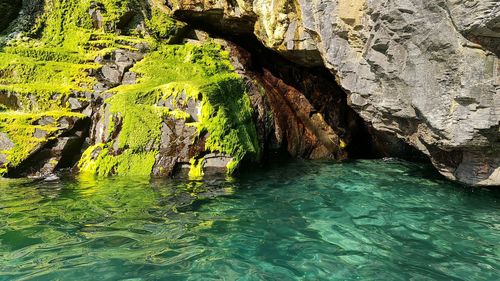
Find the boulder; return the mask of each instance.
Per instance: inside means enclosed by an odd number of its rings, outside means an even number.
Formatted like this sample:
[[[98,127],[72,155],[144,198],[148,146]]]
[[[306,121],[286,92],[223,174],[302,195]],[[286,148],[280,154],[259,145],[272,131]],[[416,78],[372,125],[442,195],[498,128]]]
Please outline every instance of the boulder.
[[[11,150],[14,146],[15,145],[12,141],[8,136],[8,135],[2,132],[0,132],[0,151],[5,151]],[[5,166],[3,165],[7,163],[7,155],[4,153],[2,153],[0,152],[0,166]]]

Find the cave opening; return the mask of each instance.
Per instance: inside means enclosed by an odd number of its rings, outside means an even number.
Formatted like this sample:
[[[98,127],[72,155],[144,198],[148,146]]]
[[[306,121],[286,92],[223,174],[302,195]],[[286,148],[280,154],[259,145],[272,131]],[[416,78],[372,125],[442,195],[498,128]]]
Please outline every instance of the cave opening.
[[[408,145],[394,138],[388,139],[373,130],[348,104],[347,94],[337,83],[333,74],[324,67],[303,66],[291,61],[275,51],[265,47],[252,32],[232,32],[228,30],[222,31],[203,21],[190,18],[187,25],[194,30],[201,30],[208,33],[211,37],[224,39],[238,48],[240,56],[247,54],[245,71],[253,73],[255,79],[262,77],[268,72],[281,80],[287,85],[296,89],[307,99],[324,118],[327,123],[338,132],[340,137],[349,139],[349,143],[346,148],[350,159],[373,159],[387,157],[413,158],[418,155],[417,159],[421,159],[420,153]],[[266,158],[283,159],[286,149],[280,148],[274,149],[267,144],[264,151],[268,154]],[[399,151],[394,153],[394,149],[386,149],[383,144],[397,145]]]
[[[268,71],[274,76],[278,78],[288,85],[298,90],[312,104],[316,111],[320,112],[327,123],[338,133],[341,138],[349,138],[349,143],[346,148],[350,159],[365,159],[378,158],[380,154],[375,149],[372,143],[372,138],[367,125],[364,121],[353,109],[348,106],[347,94],[337,83],[333,74],[324,67],[309,67],[300,65],[289,60],[278,53],[265,47],[254,35],[241,34],[224,38],[244,49],[251,54],[251,71],[261,75]]]

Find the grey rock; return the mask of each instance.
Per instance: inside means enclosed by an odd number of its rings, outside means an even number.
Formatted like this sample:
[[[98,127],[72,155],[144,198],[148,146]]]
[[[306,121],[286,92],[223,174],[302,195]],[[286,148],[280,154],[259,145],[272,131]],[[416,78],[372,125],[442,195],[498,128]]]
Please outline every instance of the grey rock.
[[[58,120],[58,128],[61,129],[68,129],[73,126],[75,121],[74,118],[67,117],[63,117]]]
[[[52,124],[55,122],[54,118],[49,116],[44,116],[39,120],[38,119],[37,124],[41,126],[44,126]]]
[[[127,84],[135,84],[137,79],[137,75],[133,72],[126,72],[124,75],[122,80],[122,84],[126,85]]]
[[[99,108],[99,111],[95,112],[92,116],[92,125],[90,134],[93,143],[103,143],[107,142],[110,135],[110,129],[111,120],[112,116],[109,109],[109,105],[105,104]],[[122,121],[120,120],[118,123]]]
[[[465,183],[473,185],[497,185],[500,180],[500,158],[497,156],[500,154],[500,150],[492,151],[467,151],[463,153],[461,162],[458,166],[453,175]]]
[[[101,93],[109,89],[110,87],[101,82],[98,83],[97,82],[93,89],[97,95],[98,94]],[[92,97],[94,96],[91,92],[90,95]]]
[[[133,66],[134,62],[132,61],[129,61],[125,62],[116,62],[116,66],[117,65],[120,72],[122,74],[126,72]]]
[[[14,147],[14,143],[12,141],[8,136],[6,133],[0,132],[0,150],[9,150],[13,148]]]
[[[232,161],[232,157],[223,154],[215,153],[210,153],[205,156],[204,159],[202,166],[205,172],[212,170],[212,171],[219,172],[223,171],[225,172],[227,165]]]
[[[87,106],[88,104],[88,102],[83,102],[76,98],[70,97],[68,100],[69,105],[71,110],[79,110]]]
[[[36,143],[20,162],[15,164],[9,163],[4,155],[0,155],[0,165],[7,167],[9,176],[42,178],[55,172],[57,168],[65,165],[65,163],[75,163],[79,155],[84,136],[87,135],[83,132],[89,129],[82,126],[75,133],[74,126],[79,118],[75,117],[63,117],[56,120],[50,116],[43,116],[38,120],[34,120],[33,125],[38,126],[50,126],[58,129],[48,131],[43,129],[43,127],[34,127],[33,137],[39,139]],[[0,150],[9,150],[15,145],[4,133],[0,133]]]
[[[89,11],[89,15],[91,16],[92,20],[92,24],[94,29],[99,29],[103,27],[104,20],[103,16],[104,8],[100,3],[93,1],[91,4]]]
[[[97,56],[94,61],[96,63],[102,64],[104,61],[104,60],[103,56]]]
[[[234,5],[229,5],[224,1],[197,1],[171,1],[174,16],[189,21],[202,21],[224,32],[242,33],[226,27],[244,20],[248,21],[241,26],[251,26],[249,33],[254,33],[265,45],[297,63],[308,65],[322,64],[334,74],[338,83],[348,94],[351,105],[368,124],[376,130],[395,136],[416,148],[429,157],[441,173],[451,179],[474,185],[500,185],[498,174],[500,110],[500,76],[499,72],[500,24],[500,3],[496,0],[426,0],[422,1],[400,0],[373,0],[367,1],[323,0],[273,1],[265,0],[239,1]],[[215,21],[216,10],[221,12]],[[457,161],[445,161],[447,157]]]
[[[473,42],[479,43],[482,47],[499,55],[500,51],[500,44],[498,44],[498,40],[500,37],[500,3],[495,0],[447,0],[447,7],[457,30],[465,37]]]
[[[41,139],[45,139],[48,135],[48,132],[44,130],[37,128],[36,127],[34,134],[33,132],[33,137]]]
[[[102,67],[101,72],[103,76],[104,79],[111,83],[116,85],[120,83],[122,78],[122,71],[121,71],[119,66],[113,63],[107,63]]]
[[[11,150],[14,146],[15,145],[12,141],[8,136],[8,135],[2,132],[0,132],[0,151],[6,151]],[[7,162],[7,155],[2,153],[0,153],[0,166]]]
[[[199,120],[198,113],[199,115],[199,107],[201,106],[199,101],[196,101],[192,99],[189,99],[184,109],[184,111],[190,114],[192,120],[193,120],[196,122],[200,121]]]
[[[42,178],[46,181],[55,181],[59,179],[55,174],[59,168],[69,168],[76,163],[79,158],[79,152],[81,149],[83,141],[83,134],[75,135],[77,134],[65,137],[60,136],[56,137],[54,141],[41,146],[38,151],[34,151],[30,157],[25,160],[23,164],[15,168],[15,175],[33,178]]]

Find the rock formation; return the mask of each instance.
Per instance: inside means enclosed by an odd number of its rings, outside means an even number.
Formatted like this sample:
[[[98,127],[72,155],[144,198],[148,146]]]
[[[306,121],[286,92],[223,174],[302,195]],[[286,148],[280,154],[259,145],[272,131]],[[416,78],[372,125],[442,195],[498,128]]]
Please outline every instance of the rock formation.
[[[149,174],[165,176],[188,167],[193,175],[209,168],[232,171],[240,162],[257,161],[273,150],[282,150],[293,156],[311,159],[345,159],[356,154],[357,149],[377,150],[383,156],[408,156],[413,153],[426,155],[440,172],[448,178],[473,185],[500,185],[500,2],[492,0],[426,0],[418,1],[346,0],[278,1],[256,0],[226,1],[178,0],[156,1],[127,0],[119,5],[113,0],[61,4],[49,2],[41,10],[41,1],[25,0],[19,17],[13,22],[0,42],[7,42],[0,52],[0,105],[2,122],[0,140],[0,168],[17,175],[39,174],[40,170],[25,173],[25,163],[43,151],[53,162],[64,162],[44,171],[73,165],[74,161],[62,160],[63,138],[86,138],[85,149],[79,168],[99,174],[114,174],[120,171],[136,172],[131,162],[142,163]],[[49,136],[15,162],[11,155],[20,142],[15,140],[17,124],[30,127],[23,136],[28,143],[36,138],[37,121],[55,115]],[[60,120],[68,117],[86,120],[74,129],[69,127],[60,132]],[[17,13],[14,9],[0,24],[0,29],[5,28]],[[196,29],[202,29],[232,42],[210,39],[209,35]],[[59,9],[72,11],[63,19],[55,12]],[[33,30],[27,30],[24,21],[38,22]],[[25,118],[12,119],[12,110],[25,114]],[[44,88],[62,81],[55,89]],[[188,24],[173,21],[167,15]],[[188,76],[176,75],[187,70]]]
[[[494,0],[476,1],[445,0],[431,1],[369,1],[361,0],[265,1],[173,1],[167,1],[173,16],[189,23],[203,25],[215,30],[235,35],[243,33],[254,34],[264,45],[297,63],[308,66],[323,65],[334,74],[339,85],[347,92],[350,104],[370,126],[380,132],[398,137],[427,155],[442,174],[452,179],[475,185],[500,185],[500,146],[499,142],[500,102],[500,63],[498,58],[500,42],[500,3]]]
[[[73,168],[79,172],[104,176],[111,175],[141,175],[170,176],[185,168],[193,178],[211,172],[232,173],[242,161],[258,161],[260,154],[250,102],[243,79],[234,72],[227,53],[212,40],[183,42],[186,26],[170,19],[160,6],[150,5],[141,1],[109,1],[100,2],[46,2],[42,12],[38,10],[29,16],[43,15],[34,30],[9,34],[0,53],[0,110],[0,173],[7,176],[21,176],[44,177],[62,168]]]

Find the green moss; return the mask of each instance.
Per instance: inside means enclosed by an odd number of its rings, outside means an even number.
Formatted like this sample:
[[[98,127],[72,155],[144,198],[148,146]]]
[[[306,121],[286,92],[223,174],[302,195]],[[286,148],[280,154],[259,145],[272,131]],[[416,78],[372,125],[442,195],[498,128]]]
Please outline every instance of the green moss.
[[[154,45],[154,40],[149,37],[145,38],[118,35],[115,31],[116,25],[127,12],[138,7],[138,1],[132,0],[121,1],[117,0],[83,1],[66,0],[62,1],[46,1],[43,15],[39,17],[31,33],[32,38],[28,40],[13,40],[3,47],[0,53],[0,90],[17,93],[22,101],[24,111],[35,111],[56,110],[67,106],[62,102],[66,97],[74,92],[83,92],[92,91],[97,79],[88,75],[101,67],[93,61],[98,56],[103,56],[112,52],[117,49],[134,49],[133,45],[146,42]],[[103,27],[95,30],[88,10],[94,2],[102,4]]]
[[[70,112],[66,103],[67,97],[75,92],[91,91],[97,80],[89,75],[101,66],[93,62],[97,56],[104,56],[119,48],[132,49],[134,44],[154,42],[153,39],[119,35],[113,30],[126,12],[137,5],[136,0],[111,0],[95,1],[103,5],[103,28],[95,30],[88,12],[93,1],[87,0],[79,1],[66,0],[62,1],[46,1],[43,14],[37,21],[30,34],[31,40],[12,40],[0,50],[0,91],[15,93],[21,107],[19,112],[7,111],[4,105],[0,108],[0,130],[8,134],[15,146],[12,150],[1,152],[7,155],[8,161],[4,167],[0,167],[0,173],[5,173],[9,167],[15,167],[23,161],[40,145],[55,137],[58,133],[57,120],[64,116],[76,116]],[[117,167],[118,171],[129,170],[133,172],[138,169],[131,163],[143,163],[140,159],[148,159],[152,164],[151,157],[140,157],[124,154],[117,158],[123,163]],[[52,116],[56,121],[52,124],[41,126],[35,124],[39,119],[46,116]],[[43,131],[40,138],[34,137],[35,131]],[[123,141],[133,145],[133,141]],[[130,168],[125,168],[128,161]],[[131,140],[135,136],[129,136]]]
[[[101,176],[118,175],[141,176],[148,176],[150,175],[155,162],[156,152],[151,152],[135,153],[131,150],[127,150],[119,155],[112,155],[109,148],[104,144],[97,144],[97,145],[89,147],[83,154],[82,158],[78,165],[81,173],[91,174]]]
[[[232,156],[233,160],[229,163],[227,168],[229,174],[233,173],[238,164],[247,154],[254,158],[258,158],[259,154],[257,136],[252,117],[252,110],[249,98],[245,93],[245,87],[241,78],[234,74],[229,74],[225,76],[219,76],[208,84],[203,87],[201,91],[206,97],[203,102],[198,129],[200,133],[207,131],[208,135],[205,145],[205,149],[212,152],[221,152]]]
[[[10,54],[15,54],[21,57],[30,58],[36,58],[37,61],[49,61],[62,62],[79,63],[83,61],[80,55],[76,52],[72,52],[66,49],[58,48],[39,47],[35,45],[35,42],[28,42],[30,43],[21,44],[14,46],[7,47],[3,49],[4,52]]]
[[[9,168],[15,167],[22,163],[38,146],[56,137],[58,132],[59,120],[64,117],[69,117],[84,118],[84,115],[66,111],[52,111],[41,113],[30,113],[10,111],[0,112],[0,132],[6,133],[14,144],[13,148],[9,150],[1,151],[1,153],[7,155],[7,161],[1,169],[4,170],[0,174],[7,172]],[[36,123],[43,118],[50,118],[54,121],[44,125],[40,125]],[[41,132],[39,137],[35,136],[37,131]]]
[[[120,86],[111,90],[114,95],[106,101],[112,116],[107,127],[110,136],[119,135],[115,141],[89,147],[79,164],[82,171],[99,175],[122,174],[145,175],[151,173],[159,146],[162,122],[166,117],[192,121],[189,114],[183,110],[191,99],[200,104],[198,122],[188,123],[198,129],[199,137],[205,139],[205,149],[210,152],[220,152],[232,156],[234,160],[227,166],[230,174],[244,157],[257,158],[259,153],[255,129],[252,122],[252,112],[242,79],[234,73],[227,54],[219,45],[212,43],[202,44],[168,45],[172,38],[176,37],[184,25],[169,19],[154,0],[149,14],[142,1],[130,0],[116,0],[84,1],[65,0],[61,1],[46,1],[43,16],[39,18],[31,34],[34,38],[27,41],[13,41],[0,52],[0,91],[13,92],[21,99],[23,114],[37,114],[48,110],[66,112],[65,98],[75,92],[91,91],[97,80],[89,75],[101,66],[94,63],[96,57],[108,54],[119,48],[134,50],[139,43],[146,43],[151,50],[144,59],[135,65],[132,70],[138,74],[137,84]],[[19,134],[17,143],[26,143],[25,153],[12,152],[12,164],[18,163],[38,142],[29,137],[35,128],[23,117],[16,116],[12,119],[8,126],[2,126],[13,136]],[[144,17],[149,36],[133,29],[125,30],[119,35],[116,28],[124,16],[131,11],[143,11],[135,14]],[[103,23],[101,28],[96,29],[88,12],[92,2],[101,3]],[[202,155],[194,155],[193,174],[202,175]],[[177,100],[179,105],[171,109],[157,106],[160,100]]]
[[[45,14],[38,20],[37,27],[34,32],[42,29],[43,35],[42,40],[53,46],[62,46],[65,48],[74,50],[82,48],[82,43],[89,41],[94,31],[92,19],[88,14],[93,2],[102,5],[103,9],[100,9],[102,18],[102,25],[101,29],[96,31],[103,32],[114,33],[117,25],[121,19],[128,11],[135,9],[140,11],[138,1],[134,0],[102,0],[98,1],[86,0],[77,1],[71,0],[66,0],[62,1],[47,1],[45,5]]]
[[[149,86],[150,98],[154,98],[150,102],[156,103],[158,99],[165,99],[172,97],[179,99],[185,94],[184,103],[191,99],[197,100],[201,95],[201,108],[199,117],[200,121],[194,124],[198,129],[200,135],[208,134],[205,146],[206,151],[224,153],[232,156],[234,160],[228,166],[228,172],[232,173],[240,161],[247,155],[257,159],[259,155],[256,131],[252,119],[252,111],[249,99],[245,92],[245,86],[243,81],[238,75],[234,73],[227,54],[216,44],[210,43],[202,45],[189,44],[176,46],[166,46],[147,57],[132,69],[142,75],[138,84],[119,87],[116,91],[124,93]]]
[[[196,159],[194,158],[190,160],[190,170],[188,175],[191,180],[198,180],[203,178],[204,174],[202,165],[203,163],[203,158],[201,159]]]
[[[158,144],[161,132],[161,126],[162,118],[165,114],[165,110],[150,103],[141,103],[141,93],[132,93],[113,96],[106,102],[111,105],[110,108],[111,113],[123,120],[118,143],[120,149],[126,148],[135,151],[141,151],[147,146],[154,146]],[[148,92],[143,95],[148,95]]]
[[[160,8],[161,7],[156,5],[152,7],[151,16],[146,22],[147,27],[151,30],[152,34],[158,39],[162,39],[171,40],[175,38],[178,32],[178,30],[182,29],[185,25],[181,23],[170,18],[167,14],[167,12]]]
[[[162,45],[156,50],[150,53],[131,69],[141,77],[137,84],[120,86],[111,90],[115,95],[106,100],[112,116],[109,127],[115,128],[114,119],[121,119],[121,124],[117,146],[122,154],[133,155],[146,153],[145,149],[149,147],[149,153],[156,155],[158,151],[153,148],[159,147],[162,121],[168,116],[178,119],[187,119],[191,116],[182,109],[191,99],[201,103],[198,116],[199,121],[189,124],[197,128],[200,137],[206,137],[205,148],[207,152],[220,152],[232,156],[233,160],[228,166],[228,173],[232,173],[244,157],[257,158],[259,153],[256,132],[252,119],[252,111],[243,80],[233,72],[227,53],[223,52],[218,44],[209,43],[202,45]],[[106,148],[99,154],[102,160],[83,157],[80,165],[89,171],[95,171],[98,175],[120,174],[119,169],[107,169],[118,165],[119,155],[109,158],[109,152]],[[191,177],[199,177],[203,175],[201,157],[195,156],[192,161]],[[175,99],[180,106],[171,110],[165,107],[158,107],[159,100]],[[104,171],[93,166],[96,162],[104,166]],[[112,143],[106,143],[104,147],[114,147]]]
[[[63,107],[62,100],[74,91],[80,92],[89,91],[96,82],[94,78],[89,77],[89,73],[100,66],[94,64],[70,63],[59,57],[59,61],[49,61],[43,60],[54,56],[46,55],[40,57],[36,57],[37,52],[33,51],[27,52],[23,55],[34,55],[35,57],[22,56],[10,48],[5,48],[6,53],[0,53],[0,91],[4,91],[16,93],[23,102],[23,109],[41,111],[55,109]]]

